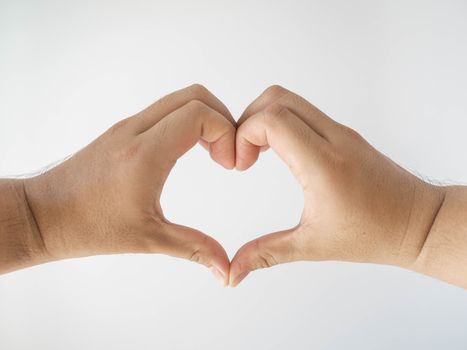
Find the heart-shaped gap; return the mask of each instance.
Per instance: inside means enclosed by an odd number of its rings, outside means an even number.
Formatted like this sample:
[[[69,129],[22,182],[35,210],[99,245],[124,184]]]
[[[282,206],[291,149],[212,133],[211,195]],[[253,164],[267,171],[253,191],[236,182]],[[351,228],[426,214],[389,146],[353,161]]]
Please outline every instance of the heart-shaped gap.
[[[175,223],[196,228],[218,240],[231,258],[243,244],[263,234],[295,226],[298,222],[303,208],[303,195],[300,187],[286,165],[270,150],[261,154],[257,164],[245,172],[224,169],[211,160],[207,152],[202,147],[198,146],[186,153],[176,164],[166,182],[161,198],[161,204],[167,219]]]

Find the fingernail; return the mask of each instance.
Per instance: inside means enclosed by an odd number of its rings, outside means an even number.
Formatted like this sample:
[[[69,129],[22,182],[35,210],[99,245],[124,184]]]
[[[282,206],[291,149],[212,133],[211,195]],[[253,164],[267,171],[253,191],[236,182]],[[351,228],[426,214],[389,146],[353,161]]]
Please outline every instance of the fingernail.
[[[239,274],[231,280],[230,286],[234,287],[238,285],[238,284],[251,272],[247,270]]]
[[[225,278],[221,271],[215,267],[213,266],[211,266],[210,269],[215,278],[220,282],[222,286],[225,286],[226,284]]]

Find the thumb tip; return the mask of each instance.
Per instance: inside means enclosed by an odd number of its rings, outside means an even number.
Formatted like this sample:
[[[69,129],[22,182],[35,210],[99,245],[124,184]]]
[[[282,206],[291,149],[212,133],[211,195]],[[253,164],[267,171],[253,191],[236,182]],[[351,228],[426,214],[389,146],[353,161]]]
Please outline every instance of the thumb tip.
[[[221,270],[214,266],[211,266],[209,269],[215,278],[223,287],[227,286],[228,282],[227,275],[222,272],[221,271]]]
[[[230,267],[229,280],[229,286],[234,287],[235,287],[251,272],[249,268],[244,264],[240,264],[238,260],[235,257],[232,262]]]
[[[229,278],[229,284],[231,287],[235,287],[246,278],[246,276],[251,272],[249,271],[244,271],[235,275],[231,275]]]

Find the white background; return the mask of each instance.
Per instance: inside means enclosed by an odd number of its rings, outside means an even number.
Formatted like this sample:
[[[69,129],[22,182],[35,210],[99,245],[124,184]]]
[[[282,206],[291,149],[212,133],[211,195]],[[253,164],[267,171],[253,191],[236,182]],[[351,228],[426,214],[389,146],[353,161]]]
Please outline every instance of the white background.
[[[0,0],[0,175],[31,173],[84,147],[115,122],[142,109],[166,93],[197,81],[209,87],[236,115],[267,86],[276,82],[304,96],[335,119],[356,129],[376,147],[402,165],[419,174],[446,183],[461,183],[467,179],[467,3],[463,1],[173,1],[42,1]],[[251,274],[237,289],[221,288],[204,267],[164,256],[123,255],[81,259],[52,263],[0,276],[0,349],[8,349],[421,349],[467,349],[467,293],[461,289],[417,274],[392,267],[331,262],[289,264]],[[225,247],[231,257],[243,243],[260,234],[296,225],[303,203],[300,189],[286,168],[272,152],[267,152],[248,173],[228,172],[212,162],[200,146],[195,148],[178,162],[163,193],[163,206],[169,219],[195,227],[215,236]]]

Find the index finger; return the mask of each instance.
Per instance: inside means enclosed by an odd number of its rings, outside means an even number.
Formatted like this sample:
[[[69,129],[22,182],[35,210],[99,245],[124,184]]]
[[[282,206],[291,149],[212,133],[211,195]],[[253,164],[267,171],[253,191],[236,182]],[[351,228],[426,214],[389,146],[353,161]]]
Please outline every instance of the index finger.
[[[195,100],[200,101],[211,108],[216,111],[221,115],[235,127],[236,127],[236,123],[230,112],[224,104],[213,94],[206,88],[199,84],[194,84],[165,96],[134,116],[129,124],[130,129],[135,133],[140,134],[146,131],[156,124],[169,114],[180,108],[189,102]]]
[[[157,150],[158,158],[167,161],[172,164],[193,146],[201,139],[211,144],[211,154],[212,158],[227,169],[232,169],[235,164],[235,138],[236,130],[233,125],[220,115],[220,113],[198,100],[193,100],[171,113],[150,129],[139,136],[146,138],[148,144],[153,149]]]

